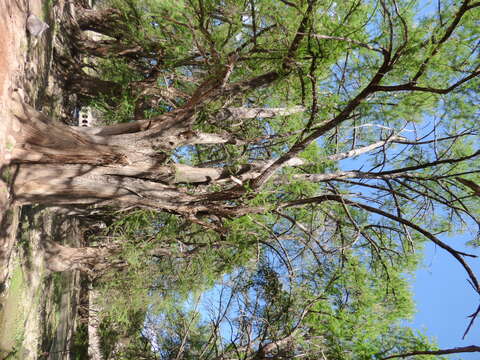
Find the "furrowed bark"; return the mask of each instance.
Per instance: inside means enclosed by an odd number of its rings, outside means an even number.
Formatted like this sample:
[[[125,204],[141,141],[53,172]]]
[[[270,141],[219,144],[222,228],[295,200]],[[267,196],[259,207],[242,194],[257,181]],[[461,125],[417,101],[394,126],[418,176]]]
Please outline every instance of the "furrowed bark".
[[[99,331],[100,323],[100,319],[99,315],[102,310],[98,303],[98,299],[100,295],[97,290],[93,289],[90,285],[88,293],[89,297],[88,325],[88,354],[90,360],[104,360],[104,356],[101,348],[101,336]]]
[[[125,163],[125,158],[116,148],[82,135],[65,125],[51,123],[49,119],[39,112],[25,104],[16,102],[11,110],[15,117],[14,121],[16,130],[15,135],[15,145],[12,150],[11,159],[13,163],[59,163],[63,164],[67,163],[80,163],[97,165],[102,164],[114,164]]]
[[[53,272],[62,272],[66,271],[79,270],[90,274],[96,271],[104,270],[106,268],[115,265],[109,261],[108,258],[118,253],[119,249],[103,247],[104,248],[90,247],[70,248],[48,240],[44,245],[45,246],[46,260],[46,267]]]
[[[91,175],[89,171],[92,167],[72,166],[57,166],[32,165],[19,167],[17,178],[13,188],[17,202],[21,204],[32,204],[37,203],[50,205],[73,204],[91,205],[107,201],[110,205],[125,206],[132,206],[136,204],[162,209],[174,210],[192,204],[197,199],[178,188],[155,182],[131,177],[102,174],[98,174],[106,169],[99,170],[93,169]]]
[[[120,206],[144,206],[189,214],[205,210],[204,206],[192,206],[198,200],[184,191],[168,184],[189,183],[204,183],[222,176],[218,169],[196,168],[179,165],[163,165],[166,156],[158,153],[159,150],[169,150],[185,144],[226,142],[231,140],[221,135],[192,132],[188,130],[192,120],[193,110],[183,109],[146,121],[141,121],[133,125],[119,125],[92,132],[59,124],[48,124],[47,118],[27,105],[19,103],[17,111],[18,129],[15,147],[12,152],[12,162],[21,164],[13,188],[16,201],[21,204],[32,204],[63,205],[68,204],[87,205],[98,204]],[[103,136],[118,133],[118,135]]]
[[[125,19],[122,18],[122,14],[119,10],[111,8],[101,9],[90,9],[77,7],[76,12],[77,20],[80,30],[88,30],[97,32],[117,39],[121,39],[127,31],[125,28]]]
[[[75,93],[84,98],[98,98],[99,96],[119,98],[123,92],[122,86],[116,82],[103,80],[87,74],[79,69],[74,69],[70,73],[66,85],[70,92]]]

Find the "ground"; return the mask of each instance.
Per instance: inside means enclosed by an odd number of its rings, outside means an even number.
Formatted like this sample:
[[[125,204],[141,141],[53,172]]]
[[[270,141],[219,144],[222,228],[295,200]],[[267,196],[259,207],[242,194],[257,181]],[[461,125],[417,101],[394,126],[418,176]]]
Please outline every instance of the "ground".
[[[57,53],[65,51],[62,35],[66,32],[62,28],[72,17],[73,9],[68,1],[61,0],[0,0],[0,7],[0,359],[63,359],[76,358],[74,353],[68,352],[74,331],[79,300],[80,276],[76,273],[49,273],[45,268],[43,247],[46,239],[57,241],[78,247],[83,237],[77,220],[64,217],[53,210],[40,207],[28,206],[21,208],[12,203],[9,186],[14,178],[16,168],[9,163],[11,150],[14,145],[13,132],[18,130],[12,127],[10,108],[15,105],[12,101],[12,90],[20,89],[26,100],[33,106],[54,118],[64,118],[67,111],[63,104],[68,102],[55,74],[54,48]],[[29,35],[26,25],[27,18],[32,13],[50,25],[49,29],[38,38]]]
[[[20,46],[27,40],[26,31],[26,3],[18,0],[7,0],[0,4],[0,55],[0,99],[0,112],[1,116],[0,127],[0,167],[1,171],[0,186],[0,283],[4,282],[8,271],[7,264],[10,257],[16,225],[15,220],[18,216],[18,209],[11,204],[8,188],[8,184],[12,179],[12,169],[7,168],[9,151],[13,147],[12,128],[9,111],[11,104],[10,90],[19,80],[19,76],[23,71],[25,58]],[[40,0],[34,1],[40,4]]]

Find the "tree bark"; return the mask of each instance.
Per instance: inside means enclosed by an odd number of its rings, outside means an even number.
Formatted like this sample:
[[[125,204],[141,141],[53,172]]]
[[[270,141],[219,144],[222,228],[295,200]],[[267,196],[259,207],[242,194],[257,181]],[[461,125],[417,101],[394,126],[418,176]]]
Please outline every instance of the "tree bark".
[[[97,291],[90,286],[88,293],[89,295],[88,327],[88,354],[90,360],[104,360],[103,352],[101,348],[101,337],[99,332],[100,320],[99,315],[101,308],[98,303],[98,299],[99,295]]]
[[[79,96],[85,98],[94,98],[103,97],[108,100],[109,97],[117,98],[121,97],[124,88],[116,82],[104,80],[98,78],[87,74],[83,71],[79,69],[74,69],[69,75],[66,85],[69,92],[75,93]]]
[[[120,250],[117,248],[98,247],[92,247],[70,248],[48,240],[44,245],[45,246],[46,268],[53,272],[61,272],[77,270],[94,275],[96,271],[97,273],[115,265],[110,258]]]
[[[80,29],[84,31],[88,30],[100,33],[120,40],[128,30],[125,26],[126,22],[122,15],[121,11],[112,8],[100,9],[90,9],[77,7],[76,9],[77,21]]]
[[[237,198],[246,192],[241,182],[257,175],[266,163],[248,164],[236,169],[208,168],[196,167],[180,164],[165,164],[168,152],[182,145],[205,144],[240,144],[244,143],[228,134],[209,134],[190,130],[196,110],[188,107],[178,109],[152,119],[98,128],[69,127],[61,124],[51,124],[45,116],[23,103],[19,103],[18,108],[14,108],[18,130],[11,161],[20,165],[13,185],[14,199],[20,204],[68,205],[92,205],[99,207],[111,206],[117,208],[144,207],[173,212],[197,222],[197,215],[239,216],[249,212],[260,212],[264,210],[237,206],[224,201]],[[209,194],[201,186],[216,183],[226,190]],[[189,191],[179,184],[195,184],[195,191]],[[214,226],[203,222],[208,227]]]
[[[121,57],[132,57],[138,59],[143,56],[147,56],[146,52],[138,45],[126,44],[120,43],[115,40],[92,40],[86,37],[82,37],[80,41],[80,50],[84,53],[86,53],[92,56],[100,57],[105,58],[110,56]]]
[[[111,57],[121,57],[133,60],[131,66],[138,66],[142,61],[142,59],[154,59],[160,62],[163,52],[161,46],[153,40],[145,46],[138,43],[133,39],[130,41],[120,41],[113,39],[93,40],[90,36],[81,35],[77,41],[79,50],[83,53],[93,56],[102,58]],[[153,67],[150,63],[149,67]],[[143,60],[146,64],[148,62]]]
[[[17,125],[16,143],[12,151],[12,162],[20,164],[13,187],[15,199],[19,204],[31,204],[35,203],[53,205],[79,204],[122,207],[131,206],[142,206],[190,214],[209,209],[198,203],[200,199],[171,184],[190,181],[203,182],[216,171],[209,169],[190,170],[186,167],[163,164],[167,156],[163,153],[184,144],[209,143],[218,141],[227,142],[228,138],[222,136],[201,134],[188,130],[191,124],[193,111],[189,110],[175,111],[147,121],[141,121],[134,125],[108,127],[93,134],[80,128],[70,127],[60,124],[49,124],[45,116],[23,103],[15,109]]]

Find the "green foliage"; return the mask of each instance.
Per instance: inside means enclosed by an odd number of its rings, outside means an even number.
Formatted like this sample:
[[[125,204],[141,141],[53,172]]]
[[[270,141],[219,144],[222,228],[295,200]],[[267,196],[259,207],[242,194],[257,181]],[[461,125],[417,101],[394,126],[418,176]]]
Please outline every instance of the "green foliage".
[[[122,270],[109,273],[100,280],[104,296],[106,346],[112,347],[119,333],[127,333],[138,347],[146,344],[140,335],[144,316],[161,320],[162,326],[148,335],[159,348],[154,351],[163,359],[255,358],[265,344],[294,338],[271,353],[283,358],[378,359],[391,354],[437,348],[428,338],[402,325],[402,320],[412,317],[414,308],[406,276],[416,269],[425,240],[415,227],[427,228],[430,235],[460,232],[479,219],[480,201],[458,176],[479,184],[477,147],[478,127],[478,78],[458,84],[466,75],[478,73],[478,8],[458,19],[458,2],[446,1],[434,15],[421,10],[422,2],[402,1],[356,2],[316,2],[302,1],[217,1],[211,0],[189,1],[111,0],[107,4],[120,10],[125,20],[121,41],[145,50],[135,61],[117,56],[99,60],[97,67],[103,79],[120,84],[124,92],[117,99],[96,99],[92,104],[106,113],[109,124],[133,119],[140,100],[147,102],[146,116],[155,116],[187,104],[190,98],[211,93],[210,84],[225,81],[221,90],[234,85],[240,88],[266,74],[278,74],[275,82],[233,95],[229,92],[199,104],[192,130],[231,135],[237,142],[182,146],[172,152],[171,161],[194,166],[222,168],[229,174],[241,176],[245,166],[258,167],[289,153],[305,161],[301,166],[283,166],[259,191],[248,180],[232,186],[227,177],[205,184],[169,184],[192,196],[191,205],[217,206],[221,201],[209,201],[208,195],[224,195],[224,209],[253,208],[245,217],[205,210],[195,215],[172,211],[160,213],[144,210],[129,211],[106,230],[105,236],[121,248],[114,262],[123,264]],[[231,108],[290,108],[301,104],[306,111],[286,116],[236,118],[227,114]],[[192,300],[221,288],[214,301],[221,304],[202,311],[191,306]],[[357,176],[339,176],[330,181],[313,181],[301,175],[325,175],[356,167]],[[135,91],[135,85],[146,80],[158,92],[150,97]],[[384,143],[355,158],[350,154],[380,141]],[[158,94],[172,88],[179,91],[170,97]],[[341,154],[351,160],[346,164],[334,159]],[[460,24],[450,37],[448,28],[456,22]],[[326,126],[343,114],[345,118],[330,127]],[[226,197],[240,187],[242,195]],[[228,80],[224,69],[231,64]],[[443,92],[453,85],[456,91]]]
[[[130,313],[141,311],[148,307],[152,313],[169,312],[177,304],[187,299],[192,292],[199,293],[212,286],[214,281],[222,274],[227,273],[250,258],[253,250],[252,245],[255,241],[252,237],[251,220],[247,217],[235,219],[225,225],[230,230],[227,237],[223,239],[215,232],[206,232],[198,226],[180,222],[178,217],[145,210],[132,212],[113,223],[107,233],[114,237],[121,247],[117,261],[125,262],[125,267],[121,272],[113,271],[101,278],[101,289],[106,318],[122,327],[131,325]],[[186,257],[181,253],[188,250],[191,255]],[[254,236],[261,236],[260,232]]]
[[[129,88],[130,83],[141,79],[140,75],[129,68],[127,64],[120,59],[106,59],[99,59],[96,64],[97,70],[101,75],[101,80],[112,81],[120,85],[123,89],[122,94],[118,98],[112,99],[111,97],[101,96],[97,98],[89,100],[88,105],[96,109],[102,113],[102,119],[107,125],[131,121],[134,116],[136,97]]]
[[[88,329],[87,325],[83,323],[79,323],[75,331],[73,339],[73,344],[71,350],[75,360],[80,360],[88,358]]]
[[[328,293],[331,297],[330,301],[320,301],[312,310],[312,314],[306,322],[309,326],[309,334],[322,336],[326,346],[327,356],[338,359],[369,359],[383,351],[384,347],[383,341],[386,334],[391,334],[403,330],[399,324],[399,320],[411,317],[413,310],[413,305],[410,295],[409,287],[405,278],[392,267],[388,268],[388,279],[385,273],[379,273],[373,269],[369,269],[356,258],[349,258],[346,263],[342,265],[341,273]]]

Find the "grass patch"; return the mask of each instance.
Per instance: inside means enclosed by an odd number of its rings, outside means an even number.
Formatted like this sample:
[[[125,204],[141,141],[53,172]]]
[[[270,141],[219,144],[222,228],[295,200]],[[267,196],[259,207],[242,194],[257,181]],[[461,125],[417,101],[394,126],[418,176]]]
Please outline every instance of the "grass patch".
[[[14,143],[7,141],[6,146],[6,147],[8,151],[12,151],[14,149],[15,145]]]
[[[25,281],[20,264],[14,268],[10,282],[10,286],[8,290],[8,294],[0,314],[0,353],[5,353],[13,355],[12,359],[22,359],[22,345],[24,338],[24,333],[25,313],[23,303],[24,299],[23,299],[25,288]]]
[[[12,168],[11,170],[11,168],[7,166],[6,168],[5,166],[0,174],[0,177],[5,183],[10,184],[13,178]],[[7,146],[8,148],[8,143]]]
[[[87,325],[83,323],[79,323],[78,327],[74,335],[73,342],[72,351],[73,357],[74,355],[74,360],[80,360],[88,358],[88,330]]]
[[[53,0],[44,0],[42,5],[42,9],[41,20],[45,22],[49,22],[47,21],[50,17],[50,15],[53,4]]]

